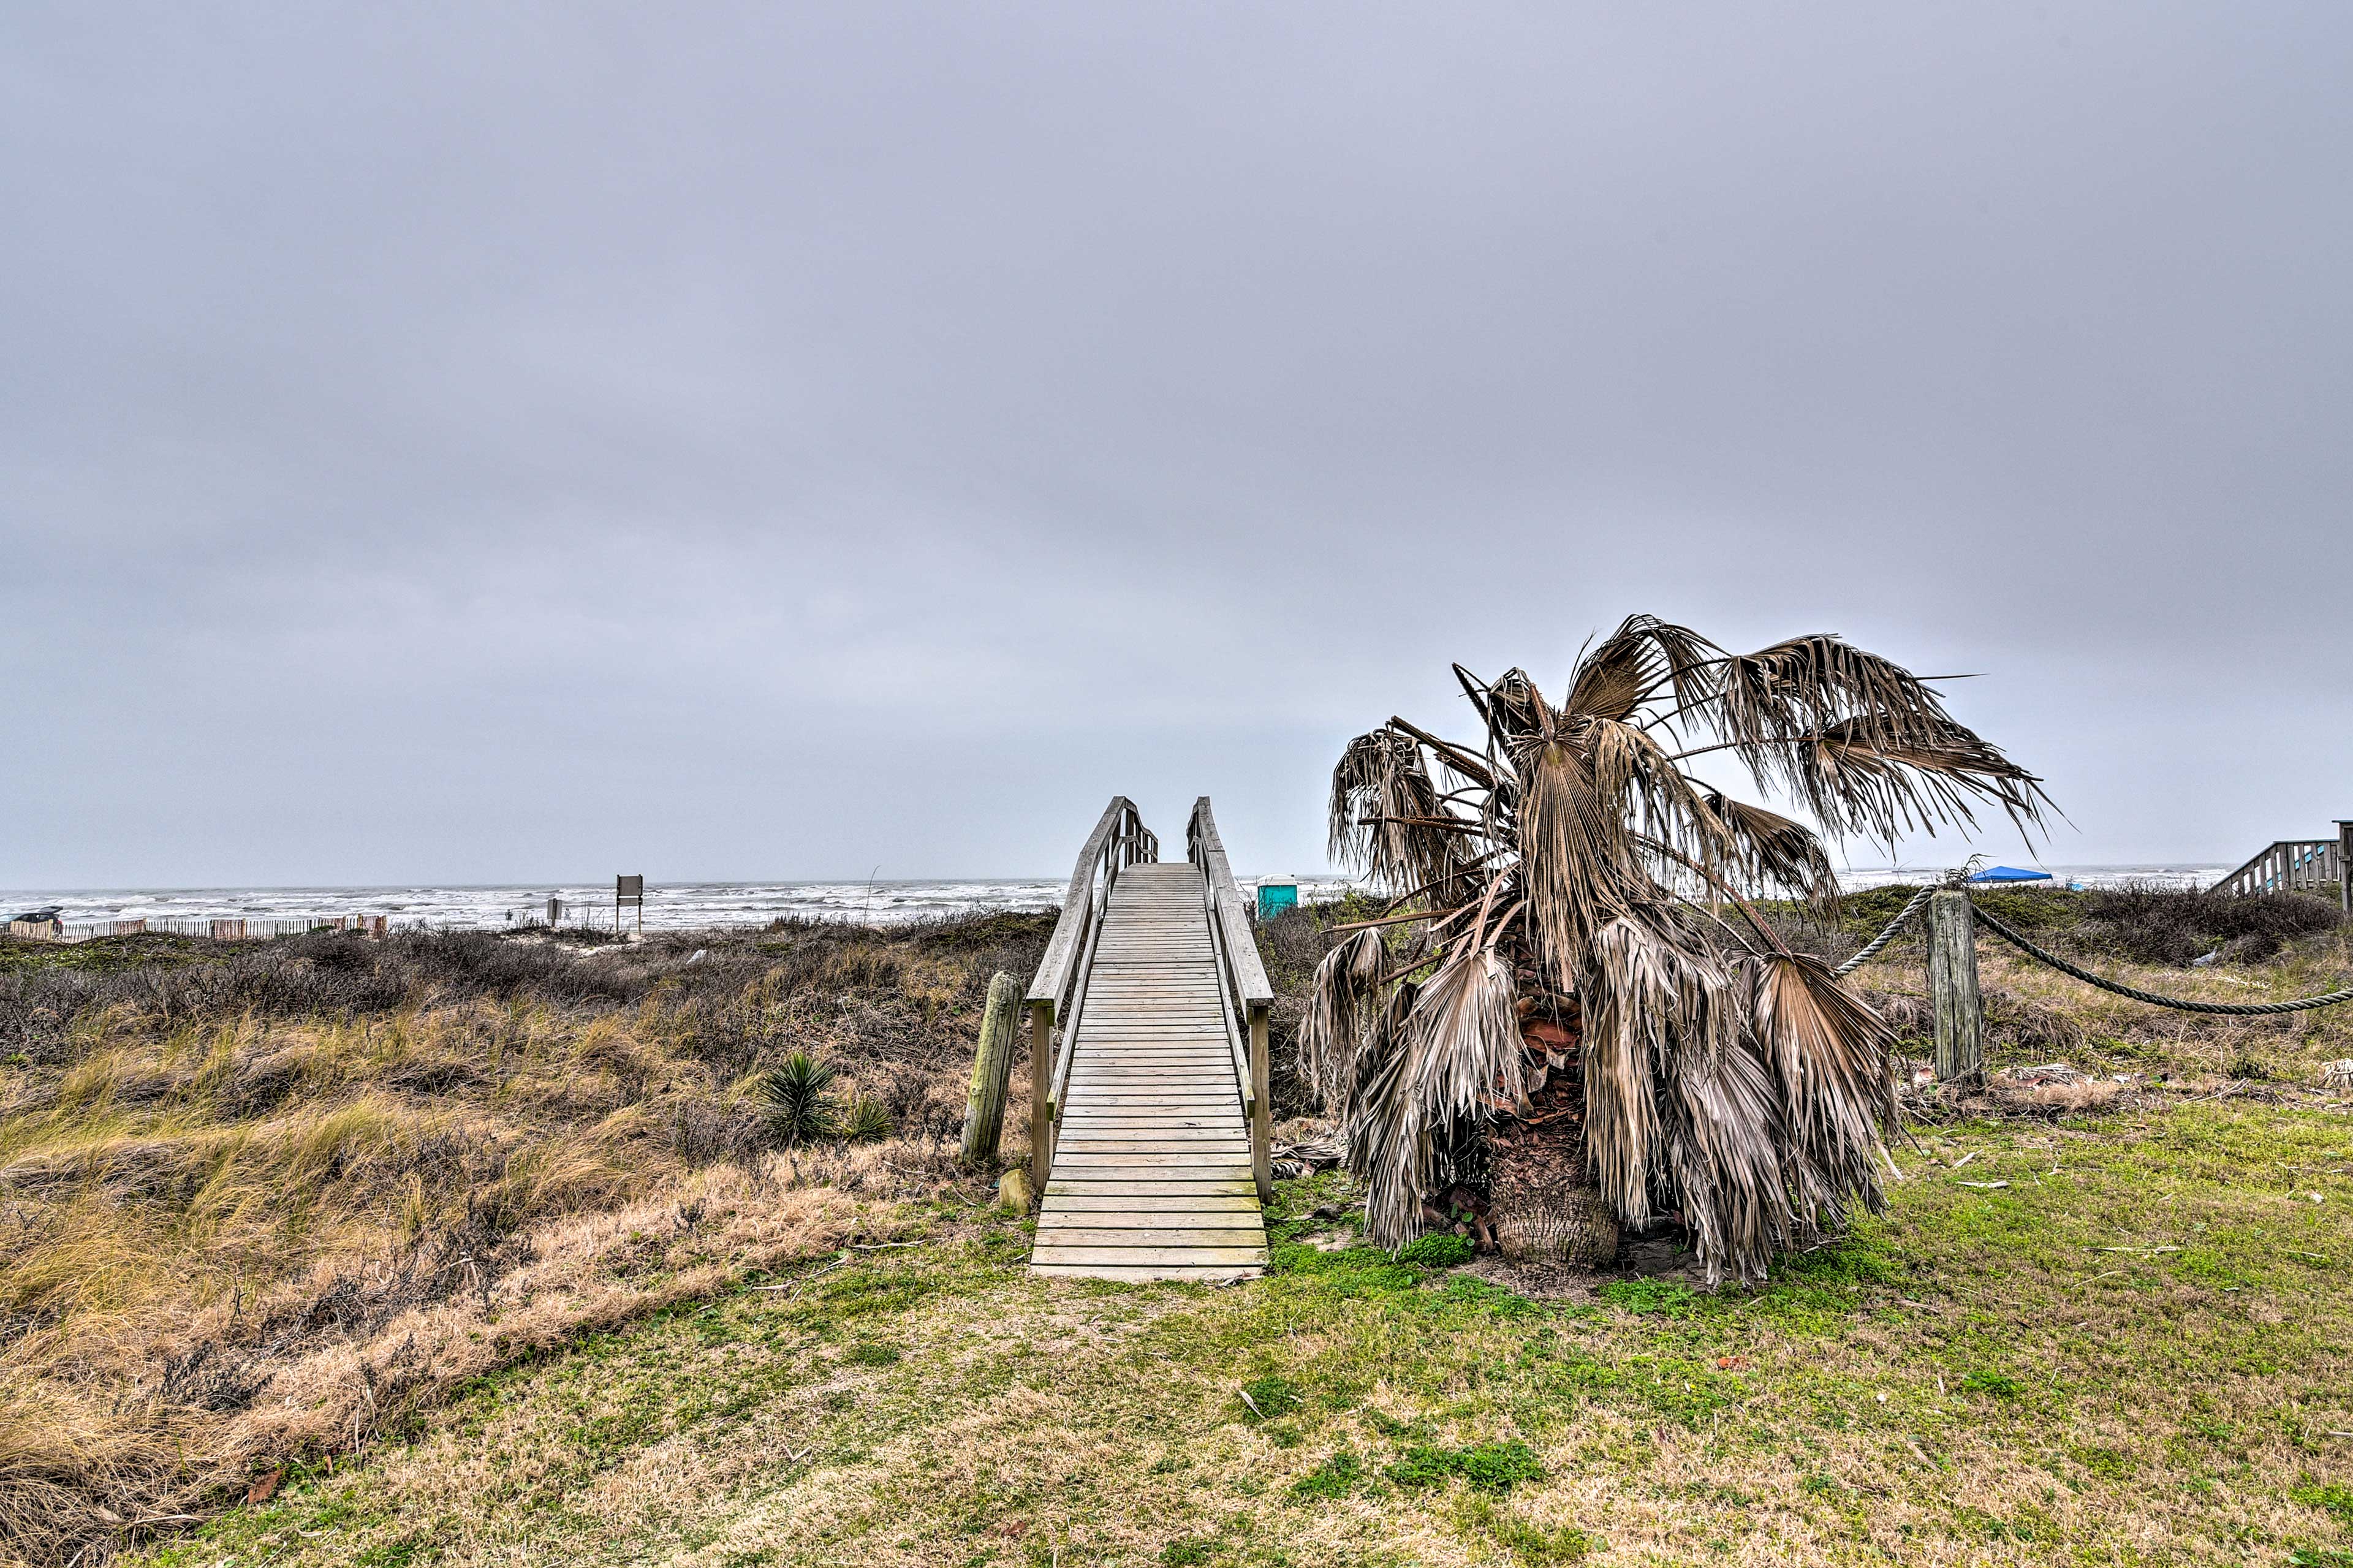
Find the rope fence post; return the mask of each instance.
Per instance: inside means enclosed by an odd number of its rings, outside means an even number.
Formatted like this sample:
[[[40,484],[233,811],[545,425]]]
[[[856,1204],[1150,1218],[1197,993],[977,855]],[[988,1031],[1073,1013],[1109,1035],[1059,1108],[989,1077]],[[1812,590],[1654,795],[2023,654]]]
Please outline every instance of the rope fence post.
[[[969,1167],[993,1163],[997,1157],[1009,1085],[1009,1074],[1021,1007],[1021,986],[1011,975],[1000,971],[993,976],[987,994],[972,1075],[959,1153],[960,1163]]]
[[[2339,831],[2337,862],[2339,881],[2340,909],[2348,914],[2353,914],[2353,819],[2337,819],[2336,824]]]
[[[1973,910],[1967,892],[1943,889],[1929,899],[1928,972],[1935,1016],[1936,1079],[1944,1082],[1978,1076],[1983,1065],[1983,1017],[1977,962]]]

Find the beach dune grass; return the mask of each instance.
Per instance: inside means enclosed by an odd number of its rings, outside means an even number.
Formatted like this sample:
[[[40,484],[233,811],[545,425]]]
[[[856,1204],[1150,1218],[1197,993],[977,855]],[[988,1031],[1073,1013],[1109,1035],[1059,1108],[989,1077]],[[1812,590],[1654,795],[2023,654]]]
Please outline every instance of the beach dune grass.
[[[731,1561],[1071,1562],[1523,1562],[1775,1555],[1783,1533],[1828,1561],[1899,1548],[1939,1561],[2053,1559],[2260,1561],[2344,1552],[2345,1311],[2347,1104],[2299,1088],[2353,1048],[2350,1009],[2245,1021],[2158,1014],[1986,949],[1993,1066],[2062,1058],[2135,1083],[2106,1116],[1924,1129],[1889,1215],[1749,1294],[1707,1297],[1679,1279],[1609,1280],[1569,1304],[1534,1302],[1429,1254],[1395,1261],[1304,1217],[1350,1198],[1332,1172],[1283,1188],[1271,1279],[1229,1292],[1030,1282],[1026,1227],[955,1196],[955,1140],[987,976],[1030,970],[1050,921],[999,916],[893,933],[825,927],[584,952],[527,938],[309,939],[243,948],[156,941],[0,953],[0,1527],[19,1556],[167,1551],[179,1562],[470,1562],[556,1553]],[[894,1138],[778,1148],[755,1075],[806,1046],[889,1112]],[[2193,969],[2095,961],[2136,984],[2232,1001],[2332,989],[2353,967],[2341,929],[2298,938],[2269,960]],[[1408,1487],[1390,1473],[1411,1451],[1517,1453],[1542,1471],[1489,1490],[1459,1477]],[[1901,943],[1864,981],[1923,1055],[1918,957]],[[1261,933],[1291,1004],[1329,912],[1301,911]],[[1238,1394],[1284,1391],[1261,1421]],[[173,1539],[226,1508],[187,1554]]]
[[[946,1171],[980,1000],[995,968],[1032,964],[1051,921],[1003,916],[891,931],[816,926],[598,948],[495,936],[328,937],[241,946],[151,939],[68,947],[8,943],[0,968],[0,1542],[34,1561],[107,1550],[237,1498],[292,1467],[361,1449],[480,1373],[890,1223],[875,1207]],[[804,1049],[825,1059],[863,1111],[863,1131],[906,1134],[855,1146],[779,1139],[759,1087],[764,1068]]]
[[[1388,1563],[1746,1562],[2253,1562],[2322,1561],[2353,1543],[2339,1491],[2353,1415],[2346,1121],[2331,1111],[2190,1102],[2096,1123],[1967,1123],[1936,1131],[1906,1156],[1889,1213],[1754,1291],[1711,1296],[1674,1285],[1534,1302],[1464,1272],[1293,1243],[1266,1279],[1235,1289],[1031,1280],[1021,1268],[1025,1227],[967,1205],[912,1205],[904,1223],[922,1246],[853,1254],[792,1289],[724,1289],[542,1363],[497,1373],[346,1474],[311,1473],[159,1555],[175,1568],[237,1563],[582,1561],[716,1563]],[[1334,1191],[1329,1176],[1279,1190],[1278,1232],[1298,1237]]]

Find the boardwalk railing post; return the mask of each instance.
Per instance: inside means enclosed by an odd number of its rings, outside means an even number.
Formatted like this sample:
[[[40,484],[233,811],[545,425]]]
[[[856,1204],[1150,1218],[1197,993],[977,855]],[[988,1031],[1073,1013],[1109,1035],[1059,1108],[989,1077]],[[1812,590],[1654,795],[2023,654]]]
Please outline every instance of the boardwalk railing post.
[[[998,971],[991,980],[980,1030],[960,1149],[960,1161],[968,1166],[994,1162],[997,1152],[1008,1089],[1014,1043],[1019,1026],[1021,987],[1010,974]]]
[[[1935,893],[1929,900],[1928,973],[1935,1016],[1936,1078],[1943,1082],[1975,1077],[1982,1071],[1982,1007],[1978,983],[1972,906],[1966,892],[1950,890]]]
[[[2353,915],[2353,819],[2337,819],[2336,824],[2339,831],[2337,861],[2341,910]]]
[[[1040,1195],[1045,1192],[1051,1163],[1052,1131],[1048,1113],[1052,1062],[1051,1040],[1054,1007],[1050,1001],[1032,1001],[1029,1009],[1029,1042],[1032,1069],[1029,1131],[1030,1142],[1030,1171],[1033,1186]]]
[[[1271,1201],[1272,1194],[1271,1152],[1271,1109],[1270,1088],[1269,1006],[1265,1002],[1252,1002],[1249,1011],[1250,1064],[1253,1098],[1250,1140],[1253,1179],[1261,1204]]]

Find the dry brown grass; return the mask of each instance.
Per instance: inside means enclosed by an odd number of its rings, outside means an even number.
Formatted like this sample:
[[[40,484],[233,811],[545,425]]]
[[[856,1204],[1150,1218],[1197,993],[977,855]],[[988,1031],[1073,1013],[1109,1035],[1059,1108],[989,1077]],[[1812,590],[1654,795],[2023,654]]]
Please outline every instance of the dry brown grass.
[[[0,1082],[0,1545],[26,1560],[100,1562],[125,1542],[240,1496],[292,1463],[354,1451],[491,1369],[827,1247],[882,1220],[875,1205],[945,1181],[979,1000],[991,971],[1042,937],[1000,921],[986,931],[797,932],[647,949],[544,950],[516,970],[497,952],[451,979],[455,960],[407,944],[211,952],[124,965],[97,982],[9,966],[0,1020],[23,1043]],[[752,1086],[760,1065],[797,1047],[833,1059],[846,1087],[888,1105],[899,1135],[860,1146],[774,1149]],[[362,1005],[301,1012],[332,981]]]
[[[2230,1017],[2162,1009],[2096,990],[1988,938],[1980,942],[1980,983],[1986,1004],[1989,1065],[2001,1068],[2062,1059],[2103,1075],[2313,1086],[2325,1061],[2353,1056],[2353,1005],[2270,1016]],[[2302,942],[2267,963],[2192,968],[2098,958],[2090,966],[2110,978],[2160,994],[2232,1004],[2271,1002],[2329,992],[2353,982],[2353,936],[2342,931]],[[1865,995],[1909,1038],[1911,1054],[1925,1058],[1934,1028],[1917,943],[1906,943],[1857,973]]]
[[[1282,1247],[1275,1278],[1236,1292],[1047,1287],[1021,1277],[1022,1229],[978,1226],[918,1249],[862,1253],[803,1293],[729,1288],[796,1258],[928,1222],[903,1196],[938,1191],[987,972],[1006,963],[1002,941],[936,937],[759,944],[610,953],[479,984],[445,954],[385,955],[419,969],[378,1005],[335,1006],[318,975],[216,976],[155,1001],[96,985],[52,1026],[18,1017],[29,1060],[0,1082],[0,1488],[19,1553],[51,1561],[177,1532],[135,1521],[213,1510],[290,1458],[286,1490],[169,1551],[173,1563],[517,1562],[579,1554],[699,1562],[1119,1562],[1874,1561],[2279,1560],[2293,1543],[2338,1551],[2323,1488],[2343,1457],[2344,1102],[2287,1092],[2353,1047],[2353,1017],[2242,1023],[2155,1013],[1987,949],[1995,1066],[2065,1059],[2134,1087],[2065,1086],[2030,1120],[1922,1129],[1891,1216],[1759,1296],[1704,1300],[1668,1281],[1599,1285],[1536,1310],[1434,1276],[1383,1284],[1380,1260]],[[891,1143],[763,1150],[744,1077],[795,1044],[812,1044],[914,1131]],[[1534,1444],[1546,1475],[1503,1497],[1395,1488],[1381,1478],[1409,1445],[1517,1436]],[[2240,1000],[2324,990],[2351,966],[2336,939],[2228,971],[2114,968],[2153,988]],[[1267,1373],[1309,1391],[1302,1414],[1254,1423],[1233,1388]],[[1337,1498],[1293,1491],[1345,1448],[1367,1478]],[[1899,1013],[1921,978],[1902,961],[1865,973]],[[1329,1175],[1285,1189],[1293,1215],[1339,1196]],[[1968,1392],[1963,1378],[1989,1368],[2022,1392]]]
[[[794,1292],[738,1291],[493,1379],[355,1470],[301,1482],[158,1553],[157,1568],[236,1564],[658,1563],[712,1568],[794,1564],[1331,1568],[1366,1564],[1955,1563],[2333,1563],[2353,1531],[2341,1468],[2352,1448],[2344,1294],[2347,1118],[2338,1110],[2170,1099],[2081,1124],[1978,1121],[1929,1131],[1905,1151],[1890,1212],[1836,1246],[1789,1262],[1768,1289],[1707,1296],[1673,1279],[1599,1280],[1546,1302],[1509,1295],[1472,1274],[1398,1263],[1364,1247],[1323,1251],[1313,1212],[1345,1194],[1332,1173],[1279,1190],[1271,1274],[1232,1289],[1036,1280],[1023,1273],[1024,1227],[934,1209],[923,1247],[860,1253]],[[1417,1449],[1523,1443],[1535,1471],[1498,1490],[1409,1473]]]

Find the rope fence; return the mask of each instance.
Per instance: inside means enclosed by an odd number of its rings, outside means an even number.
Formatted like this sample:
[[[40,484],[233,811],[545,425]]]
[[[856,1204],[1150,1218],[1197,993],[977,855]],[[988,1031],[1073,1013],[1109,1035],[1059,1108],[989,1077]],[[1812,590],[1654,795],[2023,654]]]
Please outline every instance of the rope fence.
[[[1834,974],[1843,976],[1875,956],[1895,939],[1905,926],[1917,915],[1938,888],[1933,884],[1919,889],[1885,927],[1862,948],[1834,969]]]
[[[2320,1008],[2353,1001],[2353,987],[2318,995],[2274,1003],[2228,1004],[2162,995],[2111,980],[2050,952],[1972,900],[1971,916],[2004,941],[2043,963],[2094,987],[2145,1004],[2192,1013],[2233,1016],[2274,1016]],[[1933,885],[1922,888],[1871,942],[1834,969],[1834,973],[1843,976],[1881,952],[1926,906],[1933,894],[1946,889]]]
[[[2242,1016],[2288,1014],[2353,1001],[2353,987],[2320,995],[2276,1003],[2225,1004],[2165,996],[2109,980],[2045,951],[1983,909],[1972,906],[1974,917],[2008,942],[2050,966],[2103,990],[2150,1005],[2193,1013]]]

